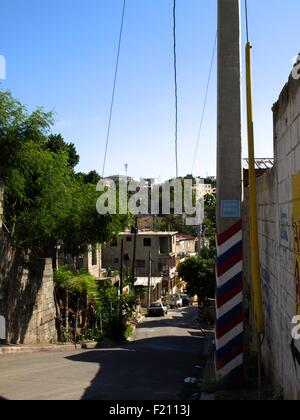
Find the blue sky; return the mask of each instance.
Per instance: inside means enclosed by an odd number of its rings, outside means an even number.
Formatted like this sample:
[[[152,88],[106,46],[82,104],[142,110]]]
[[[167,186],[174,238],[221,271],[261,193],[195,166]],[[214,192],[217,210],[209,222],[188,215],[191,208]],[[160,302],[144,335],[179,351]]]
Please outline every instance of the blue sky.
[[[122,0],[4,0],[1,5],[0,54],[5,56],[7,61],[7,80],[2,83],[2,88],[8,89],[30,108],[40,105],[56,112],[56,125],[53,131],[62,133],[67,141],[74,142],[81,156],[81,161],[78,170],[88,171],[94,168],[101,172],[105,142],[122,5]],[[159,177],[166,179],[175,175],[174,151],[174,105],[172,49],[172,0],[127,0],[124,33],[108,157],[106,175],[124,173],[124,164],[128,162],[130,174],[136,177]],[[251,38],[253,45],[253,65],[256,144],[256,157],[272,157],[272,117],[271,108],[287,79],[292,66],[292,58],[300,52],[299,29],[300,0],[248,0]],[[179,0],[177,13],[179,106],[179,163],[181,176],[190,173],[198,132],[206,83],[216,28],[217,2],[213,0]],[[215,174],[216,122],[216,73],[214,68],[207,109],[197,160],[196,175]],[[243,50],[245,42],[243,20]],[[247,154],[246,146],[243,153]]]

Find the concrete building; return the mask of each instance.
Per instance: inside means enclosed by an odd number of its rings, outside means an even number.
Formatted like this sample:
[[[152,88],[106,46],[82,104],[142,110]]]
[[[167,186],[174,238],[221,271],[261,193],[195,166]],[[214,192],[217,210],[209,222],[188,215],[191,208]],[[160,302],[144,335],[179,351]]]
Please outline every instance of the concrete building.
[[[151,252],[152,268],[152,299],[157,300],[163,295],[175,292],[176,288],[176,236],[177,232],[138,232],[137,236],[135,274],[136,278],[135,286],[142,289],[141,294],[142,305],[147,299],[147,295],[149,272],[149,256]],[[121,242],[123,239],[123,247],[124,269],[131,272],[133,260],[134,238],[134,234],[129,232],[125,232],[120,234],[117,242],[103,248],[102,257],[102,264],[104,268],[114,270],[120,270],[121,248]]]
[[[196,254],[196,237],[189,235],[178,234],[176,237],[176,253],[178,257],[183,258],[187,256],[194,255]]]

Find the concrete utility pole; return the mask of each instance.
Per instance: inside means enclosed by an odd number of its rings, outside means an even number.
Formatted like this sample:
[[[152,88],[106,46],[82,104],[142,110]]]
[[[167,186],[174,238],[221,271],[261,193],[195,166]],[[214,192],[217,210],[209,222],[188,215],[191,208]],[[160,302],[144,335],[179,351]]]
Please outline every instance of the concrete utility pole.
[[[243,375],[243,299],[242,293],[243,287],[242,240],[241,209],[242,185],[242,167],[241,102],[241,51],[240,28],[240,0],[218,0],[218,100],[217,155],[217,240],[218,244],[217,277],[217,306],[216,337],[216,371],[217,379],[231,383],[240,383]]]
[[[240,35],[240,4],[239,0],[218,0],[218,111],[217,156],[217,224],[219,234],[225,231],[233,225],[241,217],[237,210],[235,214],[234,213],[235,208],[241,200],[241,179],[242,169],[241,164],[242,160],[241,137],[241,58]],[[234,217],[230,217],[233,213]]]

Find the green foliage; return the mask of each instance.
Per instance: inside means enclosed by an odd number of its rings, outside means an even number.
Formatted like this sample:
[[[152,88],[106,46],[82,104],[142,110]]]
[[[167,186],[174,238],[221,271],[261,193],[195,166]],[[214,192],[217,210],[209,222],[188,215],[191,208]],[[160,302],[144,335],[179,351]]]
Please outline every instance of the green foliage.
[[[127,321],[132,317],[135,304],[136,298],[134,293],[130,293],[129,295],[121,296],[118,295],[118,289],[111,284],[111,282],[106,282],[101,288],[100,292],[102,305],[102,314],[105,328],[110,338],[115,341],[122,341],[126,339]]]
[[[190,295],[197,295],[202,298],[208,297],[213,299],[215,292],[215,265],[214,250],[210,249],[204,248],[201,253],[201,257],[192,257],[187,259],[178,266],[178,273],[179,277],[183,279],[187,284],[187,290]]]
[[[101,178],[97,171],[93,170],[86,174],[81,172],[77,174],[76,175],[77,179],[82,180],[80,181],[86,184],[93,184],[95,187],[100,180]]]
[[[56,135],[51,135],[49,136],[45,146],[47,150],[48,150],[56,154],[61,153],[66,153],[68,157],[68,162],[69,166],[73,169],[78,165],[80,157],[77,153],[75,146],[73,143],[66,143],[62,136],[60,134]]]
[[[131,326],[128,326],[126,329],[124,336],[124,337],[126,340],[133,334],[134,330],[135,329]]]
[[[215,209],[216,207],[216,195],[212,194],[206,194],[204,198],[205,206],[205,208],[206,210],[211,209]]]
[[[84,270],[80,270],[74,273],[75,272],[70,271],[68,267],[63,267],[58,270],[56,270],[54,275],[54,279],[56,286],[68,291],[70,293],[74,295],[82,295],[85,293],[88,298],[92,300],[95,305],[100,305],[100,297],[99,288],[95,279],[95,278]]]
[[[38,256],[50,256],[54,254],[54,248],[58,242],[63,242],[69,253],[75,256],[81,254],[87,244],[94,244],[109,240],[127,226],[128,217],[110,216],[100,216],[95,209],[98,196],[94,181],[98,178],[98,174],[94,171],[82,176],[75,175],[73,170],[79,160],[74,144],[65,142],[61,135],[51,135],[50,130],[53,123],[53,115],[40,108],[30,112],[8,92],[0,92],[0,176],[4,182],[4,220],[5,228],[10,234],[14,244]]]
[[[64,341],[69,336],[75,337],[75,340],[86,339],[99,341],[101,338],[100,317],[101,317],[102,327],[105,333],[112,339],[116,341],[121,341],[126,339],[127,323],[132,314],[135,303],[135,297],[134,293],[127,296],[119,296],[118,289],[110,281],[102,282],[97,282],[94,277],[83,270],[76,272],[72,272],[67,267],[63,267],[55,272],[54,278],[57,291],[64,291],[63,315],[66,311],[66,291],[68,294],[69,305],[72,315],[69,320],[69,331],[61,327],[60,335]],[[85,314],[86,317],[84,326],[80,326],[81,333],[75,332],[77,321],[79,314]]]

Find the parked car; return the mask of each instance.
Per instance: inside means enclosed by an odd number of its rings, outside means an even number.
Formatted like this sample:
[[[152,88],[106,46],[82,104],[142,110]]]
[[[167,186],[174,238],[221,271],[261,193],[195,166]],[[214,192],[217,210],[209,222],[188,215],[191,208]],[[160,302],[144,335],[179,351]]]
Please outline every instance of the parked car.
[[[177,295],[171,295],[169,300],[169,304],[171,309],[175,309],[182,308],[183,304],[183,302],[179,294],[175,294]]]
[[[190,297],[186,294],[182,294],[181,296],[182,302],[183,307],[187,307],[191,306],[192,302]]]
[[[148,315],[151,316],[164,316],[168,314],[168,307],[166,306],[161,302],[151,303],[149,310],[148,311]]]

